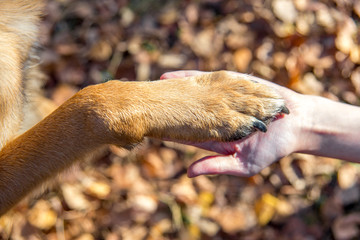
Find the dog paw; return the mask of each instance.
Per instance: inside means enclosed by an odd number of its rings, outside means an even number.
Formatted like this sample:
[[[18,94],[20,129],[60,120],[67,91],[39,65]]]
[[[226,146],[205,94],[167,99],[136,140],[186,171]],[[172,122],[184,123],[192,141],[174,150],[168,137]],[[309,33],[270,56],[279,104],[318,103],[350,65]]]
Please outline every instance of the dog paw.
[[[266,132],[268,124],[280,114],[289,114],[289,110],[285,105],[284,99],[273,89],[265,85],[252,80],[247,76],[224,71],[221,71],[194,77],[198,85],[200,85],[205,95],[201,95],[203,103],[202,106],[206,106],[207,116],[210,122],[209,126],[211,136],[214,140],[227,141],[235,141],[246,137],[256,131]]]

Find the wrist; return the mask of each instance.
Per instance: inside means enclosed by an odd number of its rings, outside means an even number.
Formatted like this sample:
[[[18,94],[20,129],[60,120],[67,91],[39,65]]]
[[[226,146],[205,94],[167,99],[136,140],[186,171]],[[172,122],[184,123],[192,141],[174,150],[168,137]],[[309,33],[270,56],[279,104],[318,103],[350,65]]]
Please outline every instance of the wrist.
[[[342,159],[352,161],[359,161],[360,151],[359,142],[360,144],[358,129],[360,129],[360,122],[357,120],[360,119],[360,108],[346,104],[341,103],[317,96],[304,96],[304,101],[303,108],[301,112],[302,120],[299,137],[299,146],[297,152],[315,155]]]
[[[320,102],[324,100],[324,99],[320,97],[316,96],[308,95],[300,95],[300,102],[301,106],[299,108],[299,120],[298,134],[296,152],[301,153],[305,153],[314,154],[318,152],[321,147],[321,137],[318,133],[322,127],[321,124],[321,120],[317,117],[322,114],[322,110],[320,106],[324,105]]]

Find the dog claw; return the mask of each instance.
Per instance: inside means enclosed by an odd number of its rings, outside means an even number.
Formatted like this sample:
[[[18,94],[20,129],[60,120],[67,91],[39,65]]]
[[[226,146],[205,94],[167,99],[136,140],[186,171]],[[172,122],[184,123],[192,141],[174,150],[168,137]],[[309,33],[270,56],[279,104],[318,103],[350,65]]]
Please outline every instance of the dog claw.
[[[289,109],[285,106],[283,106],[281,110],[281,112],[285,114],[289,114],[290,113]]]
[[[259,130],[263,132],[266,132],[267,131],[267,127],[266,127],[265,123],[261,122],[263,121],[257,120],[253,123],[253,125],[254,127]]]

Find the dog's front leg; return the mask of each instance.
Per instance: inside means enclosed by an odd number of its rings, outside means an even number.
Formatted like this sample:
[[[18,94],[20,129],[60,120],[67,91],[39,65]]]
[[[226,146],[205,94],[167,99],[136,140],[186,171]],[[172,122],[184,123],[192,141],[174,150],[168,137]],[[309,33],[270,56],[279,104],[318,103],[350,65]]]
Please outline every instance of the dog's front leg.
[[[106,144],[114,144],[124,147],[130,147],[142,141],[145,136],[195,142],[200,142],[212,140],[221,141],[233,141],[245,137],[258,129],[264,132],[268,123],[280,112],[287,112],[283,99],[271,89],[262,85],[221,72],[187,79],[169,80],[150,82],[129,82],[111,81],[106,83],[85,88],[70,99],[42,121],[26,132],[6,145],[0,152],[0,214],[7,210],[33,189],[44,181],[53,177],[72,163]]]

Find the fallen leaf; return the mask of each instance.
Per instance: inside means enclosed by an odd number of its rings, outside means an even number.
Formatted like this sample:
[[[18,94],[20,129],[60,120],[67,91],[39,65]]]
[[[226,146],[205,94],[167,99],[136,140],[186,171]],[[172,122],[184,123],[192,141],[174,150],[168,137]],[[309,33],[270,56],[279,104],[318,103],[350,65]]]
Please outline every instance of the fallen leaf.
[[[213,202],[215,197],[214,197],[213,193],[209,192],[201,192],[198,197],[198,203],[202,210],[202,215],[207,216],[209,209]]]
[[[64,199],[69,208],[76,210],[85,210],[89,208],[91,204],[90,203],[86,198],[82,191],[81,187],[78,185],[71,185],[65,183],[61,185],[61,189],[63,194]]]
[[[51,206],[48,201],[42,200],[38,200],[36,204],[30,210],[27,217],[30,223],[34,226],[38,228],[43,230],[47,230],[55,226],[57,218],[57,213],[53,210],[52,210]]]
[[[360,67],[359,67],[355,69],[352,73],[350,78],[352,83],[355,88],[356,92],[357,95],[360,96]]]
[[[294,23],[296,19],[297,15],[297,11],[292,1],[290,0],[276,0],[272,1],[272,7],[275,15],[281,20],[286,23]]]
[[[347,163],[343,165],[342,165],[338,171],[337,177],[339,185],[342,189],[346,189],[351,187],[355,184],[357,183],[357,169],[354,165]]]
[[[352,18],[346,17],[343,21],[341,29],[339,31],[335,40],[335,46],[341,51],[346,54],[350,54],[352,50],[356,47],[355,38],[357,32],[357,28],[355,23]]]
[[[316,12],[316,17],[317,23],[321,26],[325,27],[328,32],[333,32],[335,27],[335,21],[333,17],[333,15],[328,8],[324,5],[322,5],[324,6],[317,11]]]
[[[202,232],[209,236],[209,237],[213,237],[217,234],[220,229],[219,225],[212,221],[205,219],[200,219],[197,223],[197,225],[201,231]]]
[[[150,232],[150,239],[148,240],[152,239],[154,240],[159,239],[166,233],[170,232],[172,229],[172,222],[167,218],[165,218],[156,223],[155,225],[151,227]]]
[[[130,201],[135,209],[141,210],[147,212],[152,213],[156,210],[158,206],[158,202],[157,201],[156,196],[151,195],[147,194],[134,194],[129,198],[131,199]]]
[[[218,36],[215,32],[215,30],[211,28],[206,28],[208,29],[203,30],[197,34],[194,41],[190,45],[194,52],[199,56],[209,58],[215,56],[222,48],[222,41],[221,36]]]
[[[197,199],[197,194],[191,180],[186,176],[184,176],[180,178],[180,180],[171,187],[171,192],[178,200],[187,204],[189,204],[194,203]]]
[[[249,226],[247,222],[248,217],[245,212],[238,208],[234,207],[225,207],[220,209],[220,208],[215,207],[213,208],[212,208],[210,213],[210,217],[216,221],[226,233],[231,234],[233,234],[239,231],[247,229]]]
[[[85,187],[85,192],[90,195],[96,197],[100,199],[106,199],[109,195],[111,191],[111,187],[110,187],[109,183],[105,182],[106,181],[101,181],[88,178],[85,178],[82,183]]]
[[[66,84],[59,84],[53,93],[51,97],[55,104],[58,106],[62,105],[62,104],[76,94],[76,93],[80,90],[72,85]]]
[[[94,240],[95,239],[92,235],[88,233],[85,233],[75,239],[76,240]]]
[[[104,61],[109,59],[113,52],[113,50],[110,44],[105,40],[99,40],[93,45],[89,52],[89,58],[96,61]]]
[[[261,198],[255,202],[255,211],[258,221],[258,223],[262,226],[263,226],[270,222],[274,216],[276,212],[276,206],[278,202],[278,199],[272,195],[268,193],[267,193],[261,196]]]
[[[143,240],[144,238],[147,234],[147,228],[143,226],[135,226],[130,228],[122,227],[121,230],[121,234],[122,238],[120,239],[127,240]]]
[[[143,169],[146,176],[151,177],[164,178],[168,177],[167,174],[166,166],[164,162],[156,151],[151,151],[147,153],[146,153],[141,163],[142,165],[142,169]]]
[[[236,67],[238,71],[243,72],[247,72],[249,65],[252,59],[252,53],[250,49],[246,48],[241,48],[237,50],[236,50],[233,56],[233,60]]]
[[[186,56],[182,54],[163,54],[159,56],[158,61],[159,66],[165,68],[173,68],[175,69],[180,68],[185,64],[186,60]]]

